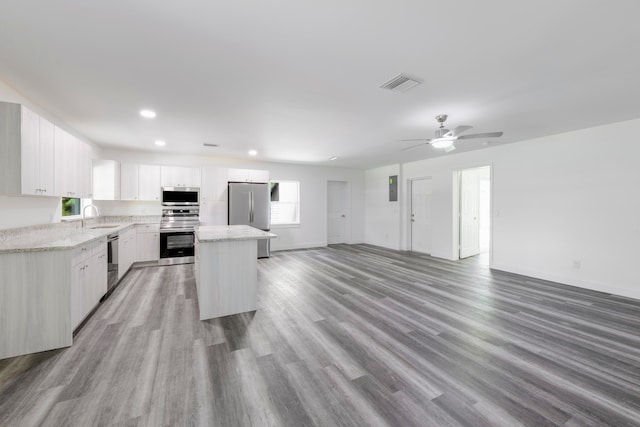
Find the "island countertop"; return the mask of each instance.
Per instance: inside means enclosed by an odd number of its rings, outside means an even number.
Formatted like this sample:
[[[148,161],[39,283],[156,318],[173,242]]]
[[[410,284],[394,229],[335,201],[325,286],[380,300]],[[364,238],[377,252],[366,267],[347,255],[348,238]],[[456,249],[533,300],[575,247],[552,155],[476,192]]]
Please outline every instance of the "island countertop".
[[[227,226],[199,226],[195,227],[195,236],[199,242],[211,242],[237,240],[254,240],[269,239],[277,237],[277,235],[272,233],[263,231],[253,227],[245,225],[229,225]]]

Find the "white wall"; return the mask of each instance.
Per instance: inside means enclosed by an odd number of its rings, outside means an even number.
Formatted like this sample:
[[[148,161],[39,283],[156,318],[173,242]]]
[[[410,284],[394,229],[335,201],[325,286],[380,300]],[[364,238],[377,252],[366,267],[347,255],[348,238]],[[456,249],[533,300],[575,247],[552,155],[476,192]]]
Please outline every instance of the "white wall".
[[[161,153],[106,149],[100,151],[100,158],[127,163],[206,167],[244,168],[270,170],[270,179],[291,180],[300,181],[300,227],[274,227],[273,232],[280,236],[271,242],[272,251],[321,246],[327,245],[327,180],[349,181],[351,197],[351,234],[348,243],[362,243],[364,239],[364,224],[362,220],[364,216],[364,171],[354,169],[246,161],[202,156],[172,155]],[[154,214],[154,205],[144,202],[121,202],[98,202],[102,211],[115,215],[123,214]]]
[[[399,193],[404,186],[400,176],[400,166],[396,164],[365,171],[365,181],[366,185],[365,194],[365,204],[366,208],[365,217],[365,242],[369,244],[395,249],[400,249],[400,219],[401,209],[400,202],[389,202],[389,177],[396,175],[398,176]]]
[[[640,284],[636,267],[640,232],[639,214],[640,152],[640,119],[546,137],[519,143],[409,163],[402,165],[403,183],[414,177],[431,176],[433,180],[433,256],[455,260],[457,253],[454,228],[454,201],[455,171],[485,165],[493,165],[493,216],[492,264],[494,268],[616,294],[640,298]],[[392,235],[399,226],[402,230],[397,244],[406,250],[408,222],[400,216],[399,223],[386,223],[387,232]],[[367,194],[378,192],[386,187],[386,182],[376,181],[377,189],[370,187],[375,184],[369,177],[378,170],[367,172]],[[406,185],[402,185],[402,207],[407,209]],[[573,268],[574,261],[580,261],[580,268]],[[373,206],[367,203],[367,216]]]

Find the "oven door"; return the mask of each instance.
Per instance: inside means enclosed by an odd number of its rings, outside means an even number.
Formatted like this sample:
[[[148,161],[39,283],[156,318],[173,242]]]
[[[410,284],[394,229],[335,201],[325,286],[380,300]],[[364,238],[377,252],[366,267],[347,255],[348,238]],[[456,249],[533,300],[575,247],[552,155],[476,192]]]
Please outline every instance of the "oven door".
[[[195,252],[194,247],[194,242],[195,238],[194,231],[190,230],[169,230],[165,229],[160,231],[160,264],[190,263],[194,262],[194,256]]]

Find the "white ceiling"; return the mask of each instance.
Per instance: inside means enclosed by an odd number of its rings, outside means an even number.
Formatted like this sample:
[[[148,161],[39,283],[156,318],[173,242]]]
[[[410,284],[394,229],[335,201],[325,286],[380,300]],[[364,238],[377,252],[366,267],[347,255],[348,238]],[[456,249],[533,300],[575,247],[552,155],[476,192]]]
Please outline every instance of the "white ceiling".
[[[501,144],[640,117],[639,0],[541,0],[524,2],[511,0],[397,1],[203,0],[120,0],[99,2],[62,0],[3,0],[0,10],[0,78],[83,135],[100,145],[241,157],[251,148],[259,151],[258,159],[364,168],[443,155],[442,151],[426,146],[405,152],[399,150],[412,144],[397,140],[432,136],[437,126],[433,116],[444,113],[449,115],[448,128],[464,124],[475,126],[469,133],[503,130]],[[382,90],[378,86],[402,71],[424,79],[423,84],[403,94]],[[478,140],[459,142],[457,152],[489,146]],[[137,111],[150,107],[158,112],[156,120],[142,120]],[[160,138],[168,142],[164,149],[155,148],[153,141]],[[220,144],[220,148],[202,148],[204,142]],[[341,159],[329,163],[331,155]]]

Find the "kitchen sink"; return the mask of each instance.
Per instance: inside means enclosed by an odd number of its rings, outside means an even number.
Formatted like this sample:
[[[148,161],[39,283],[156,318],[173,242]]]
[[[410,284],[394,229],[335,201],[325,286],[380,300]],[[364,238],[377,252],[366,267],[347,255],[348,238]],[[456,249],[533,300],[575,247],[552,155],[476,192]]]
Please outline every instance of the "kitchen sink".
[[[107,229],[119,227],[119,224],[101,224],[103,225],[99,225],[88,227],[90,229]]]

